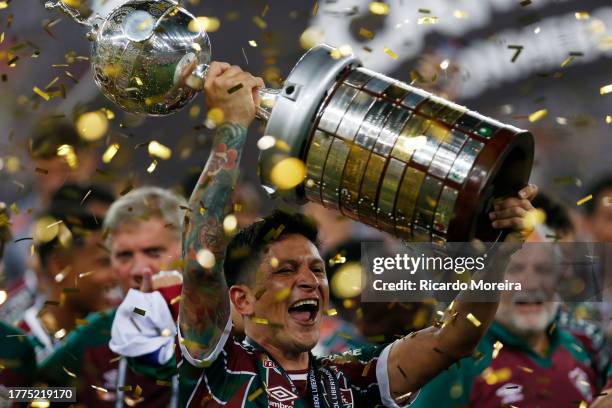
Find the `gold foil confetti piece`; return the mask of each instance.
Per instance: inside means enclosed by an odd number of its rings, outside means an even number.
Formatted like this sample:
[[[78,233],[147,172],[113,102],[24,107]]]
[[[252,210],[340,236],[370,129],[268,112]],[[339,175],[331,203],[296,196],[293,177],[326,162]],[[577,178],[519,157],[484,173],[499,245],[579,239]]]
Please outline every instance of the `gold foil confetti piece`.
[[[248,396],[248,400],[251,401],[255,400],[261,393],[262,395],[263,389],[261,388],[259,388],[254,391]]]
[[[7,300],[8,296],[7,292],[4,290],[0,290],[0,305],[1,305]]]
[[[120,145],[116,143],[109,145],[108,147],[105,151],[102,156],[102,161],[105,163],[110,163],[115,156],[118,151],[120,147]]]
[[[142,387],[138,385],[136,385],[134,392],[134,396],[138,397],[141,396],[142,392]]]
[[[466,317],[475,327],[477,327],[481,326],[482,323],[471,313],[468,313]]]
[[[228,95],[229,94],[232,94],[243,88],[243,84],[241,83],[240,83],[236,85],[227,90]]]
[[[289,288],[285,288],[280,290],[275,293],[275,300],[279,302],[286,300],[290,295],[291,293],[291,289]]]
[[[255,47],[259,46],[258,45],[256,41],[254,40],[249,40],[248,42],[250,46]]]
[[[493,346],[492,358],[495,359],[499,354],[499,353],[503,347],[503,343],[499,342],[501,341],[496,341]]]
[[[366,377],[369,371],[372,364],[372,361],[369,361],[366,365],[362,371],[362,377]]]
[[[528,117],[529,122],[536,122],[545,118],[548,114],[548,110],[546,109],[541,109],[530,114]]]
[[[79,82],[77,78],[71,73],[65,69],[64,74],[72,80],[75,84]]]
[[[36,86],[34,86],[33,89],[34,92],[46,101],[49,101],[51,97],[50,96],[50,95],[42,90]]]
[[[160,332],[160,335],[163,337],[168,337],[172,336],[172,331],[170,329],[166,328]]]
[[[580,403],[579,408],[587,408],[588,405],[586,401],[582,400]],[[590,386],[590,383],[586,383],[587,386]]]
[[[17,215],[20,213],[19,209],[16,203],[12,203],[9,208],[10,208],[11,212]]]
[[[612,124],[612,115],[606,115],[605,120],[606,123],[608,124]]]
[[[257,317],[255,316],[251,318],[252,321],[257,324],[268,325],[269,323],[268,319],[263,318],[261,317]]]
[[[0,1],[0,9],[6,9],[8,6],[8,2],[6,1]]]
[[[146,312],[146,311],[137,307],[136,306],[133,310],[133,313],[143,316],[145,316]]]
[[[156,384],[160,386],[164,386],[169,387],[172,385],[170,381],[162,380],[158,380],[160,379],[156,380]]]
[[[100,110],[94,111],[84,113],[79,116],[76,121],[75,126],[78,133],[81,138],[86,141],[95,141],[100,139],[108,132],[108,119],[106,114]]]
[[[574,13],[577,20],[585,20],[590,18],[590,14],[588,12],[584,11],[579,11]]]
[[[125,386],[120,386],[119,389],[121,391],[127,392],[131,392],[133,389],[134,388],[130,385],[123,385]]]
[[[214,32],[218,30],[220,26],[220,21],[218,18],[214,17],[199,16],[189,22],[188,26],[188,30],[192,32],[198,32],[202,31],[209,32]]]
[[[261,150],[266,150],[273,147],[276,143],[276,139],[272,136],[268,135],[263,135],[257,142],[257,147]]]
[[[75,318],[75,324],[79,326],[84,326],[88,325],[89,322],[85,319],[81,319],[77,318],[76,320]]]
[[[256,26],[261,29],[263,30],[266,29],[268,25],[267,24],[262,18],[258,16],[254,16],[252,19]]]
[[[157,160],[153,160],[149,165],[146,170],[148,174],[149,173],[150,174],[154,172],[157,166]]]
[[[301,48],[307,50],[324,42],[325,40],[325,34],[322,28],[315,26],[311,26],[304,30],[299,39]]]
[[[362,26],[359,30],[359,34],[360,36],[369,40],[373,39],[374,37],[374,33],[371,31],[363,27]]]
[[[390,5],[384,2],[370,2],[368,6],[370,13],[377,15],[388,15],[390,11]]]
[[[517,59],[521,53],[524,47],[520,45],[508,45],[507,48],[510,49],[515,50],[515,52],[511,59],[511,62],[514,63]]]
[[[401,404],[412,397],[412,392],[408,392],[408,393],[402,395],[395,398],[396,403]]]
[[[108,393],[108,390],[102,387],[97,386],[95,385],[91,385],[92,388],[96,390],[104,393]]]
[[[523,366],[519,365],[518,368],[526,372],[531,374],[532,372],[533,374],[534,370],[528,367]]]
[[[607,94],[612,92],[612,84],[608,84],[600,88],[600,94],[603,95]]]
[[[171,149],[155,140],[148,143],[148,153],[152,156],[165,160],[169,159],[171,157],[172,153]]]
[[[594,195],[590,194],[582,198],[576,202],[576,205],[579,206],[591,200],[592,200],[593,196]]]
[[[417,19],[417,24],[420,25],[430,25],[437,24],[439,19],[437,16],[422,16]]]
[[[47,84],[44,88],[46,90],[53,86],[59,79],[59,76],[57,76]]]
[[[270,178],[273,184],[274,184],[280,189],[286,190],[294,187],[303,182],[306,176],[306,167],[303,161],[293,157],[288,157],[275,164],[270,173]]]
[[[573,61],[573,60],[575,57],[573,56],[569,56],[568,58],[561,63],[560,67],[563,68]]]
[[[337,310],[335,308],[332,308],[328,309],[325,313],[329,316],[334,316],[338,314]]]
[[[224,219],[223,221],[223,225],[224,231],[226,235],[230,235],[234,233],[236,230],[238,226],[238,221],[235,215],[233,214],[228,214]]]
[[[197,262],[203,267],[203,268],[208,269],[212,268],[215,264],[216,262],[215,255],[209,250],[205,248],[202,248],[197,252],[196,257]]]
[[[458,19],[464,19],[468,17],[468,12],[463,10],[454,10],[453,12],[453,16]]]
[[[170,301],[170,304],[173,305],[181,300],[181,295],[179,295],[177,296]]]

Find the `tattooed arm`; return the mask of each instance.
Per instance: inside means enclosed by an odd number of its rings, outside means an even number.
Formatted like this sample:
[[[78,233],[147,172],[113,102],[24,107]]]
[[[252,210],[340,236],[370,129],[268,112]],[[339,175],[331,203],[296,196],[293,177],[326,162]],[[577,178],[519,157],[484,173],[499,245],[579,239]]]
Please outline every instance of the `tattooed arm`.
[[[231,209],[231,193],[238,177],[239,164],[246,139],[246,129],[254,118],[257,99],[257,88],[264,85],[262,80],[242,71],[239,67],[213,61],[207,74],[205,88],[208,109],[217,109],[222,113],[223,123],[217,128],[208,160],[189,201],[190,210],[186,215],[183,243],[183,257],[185,261],[183,272],[183,285],[179,318],[179,325],[182,338],[182,345],[190,357],[198,363],[209,358],[228,327],[230,318],[230,304],[223,269],[227,240],[223,227],[223,220]]]

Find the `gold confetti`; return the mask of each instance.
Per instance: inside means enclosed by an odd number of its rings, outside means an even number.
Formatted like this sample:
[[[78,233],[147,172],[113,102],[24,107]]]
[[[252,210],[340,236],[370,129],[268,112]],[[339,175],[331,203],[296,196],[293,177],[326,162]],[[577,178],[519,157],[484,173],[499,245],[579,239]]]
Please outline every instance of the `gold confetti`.
[[[84,326],[88,325],[89,322],[85,319],[77,319],[79,318],[75,319],[75,324],[77,325]]]
[[[360,262],[349,262],[341,266],[332,277],[330,284],[330,288],[334,294],[336,296],[341,299],[349,299],[358,296],[362,291],[362,268]]]
[[[261,393],[262,395],[263,390],[262,388],[258,388],[248,396],[248,400],[251,401],[255,400]]]
[[[548,110],[546,109],[542,109],[537,111],[530,114],[528,118],[529,122],[536,122],[540,120],[545,118],[548,114]]]
[[[271,181],[280,189],[290,189],[303,182],[306,176],[306,166],[302,161],[296,158],[290,157],[282,160],[273,167],[270,174]]]
[[[528,373],[533,373],[534,371],[534,370],[528,367],[522,366],[519,365],[518,368]]]
[[[255,323],[257,324],[268,325],[269,323],[268,319],[263,318],[259,317],[252,317],[251,320]]]
[[[152,156],[165,160],[169,159],[171,157],[172,153],[171,149],[155,140],[148,143],[148,153]]]
[[[0,1],[0,9],[4,9],[8,7],[8,2],[6,1]]]
[[[569,64],[571,62],[572,62],[575,57],[573,56],[569,56],[567,59],[562,62],[560,67],[563,68]]]
[[[300,36],[300,45],[303,49],[307,50],[316,46],[324,42],[325,40],[325,35],[323,30],[319,27],[315,26],[311,26],[306,29]]]
[[[523,218],[524,228],[529,231],[534,229],[537,225],[541,225],[545,223],[546,219],[546,213],[542,209],[538,208],[527,211]]]
[[[390,11],[390,7],[389,4],[382,2],[370,2],[368,8],[370,12],[371,13],[377,15],[388,15]]]
[[[586,401],[582,400],[580,403],[579,408],[587,408],[588,405]],[[586,385],[590,386],[590,385],[588,382]]]
[[[267,24],[262,18],[258,16],[254,16],[253,19],[252,19],[256,26],[257,25],[262,30],[267,28]]]
[[[43,91],[39,88],[36,86],[34,86],[33,89],[34,92],[46,101],[49,101],[51,97],[50,96],[49,94]]]
[[[99,110],[97,111],[88,112],[79,116],[75,124],[77,131],[82,139],[89,141],[94,141],[98,140],[104,136],[108,129],[108,122],[107,115]]]
[[[1,305],[7,300],[8,296],[6,291],[4,290],[0,290],[0,305]]]
[[[577,11],[579,12],[575,12],[575,18],[578,20],[585,20],[590,18],[590,16],[588,12],[584,11]]]
[[[172,382],[164,380],[158,380],[160,379],[156,380],[156,384],[160,386],[165,386],[170,387]]]
[[[227,90],[228,94],[232,94],[243,88],[243,84],[241,83],[240,83],[236,85]]]
[[[143,316],[145,316],[146,312],[146,311],[137,307],[136,306],[133,310],[133,313]]]
[[[477,327],[481,326],[482,323],[471,313],[468,313],[466,317],[475,327]]]
[[[153,160],[150,164],[146,170],[149,174],[153,173],[155,170],[157,166],[157,160]]]
[[[437,24],[438,22],[438,17],[436,16],[424,16],[418,18],[417,23],[419,25],[430,25]]]
[[[469,15],[467,11],[461,10],[454,10],[453,12],[453,16],[458,19],[463,19],[468,17]]]
[[[255,40],[251,40],[248,42],[250,46],[255,47],[257,47],[258,46],[256,41]]]
[[[92,388],[98,391],[100,391],[104,393],[108,393],[108,390],[102,387],[97,386],[93,385],[91,385]]]
[[[206,249],[200,249],[197,253],[196,255],[196,259],[199,264],[204,268],[209,269],[213,267],[215,265],[216,261],[215,256],[210,250]]]
[[[359,30],[359,35],[362,37],[370,40],[374,38],[374,33],[371,31],[363,27],[362,26]]]
[[[81,4],[81,1],[79,0],[61,0],[62,2],[63,3],[70,7],[75,8],[79,8]]]
[[[592,194],[587,195],[589,196],[584,197],[576,202],[576,205],[579,206],[591,200],[592,200],[593,196]]]
[[[611,92],[612,92],[612,84],[609,84],[600,88],[600,94],[603,95],[607,94]]]
[[[263,135],[257,142],[257,147],[261,150],[266,150],[273,147],[276,143],[276,139],[272,136],[268,135]]]
[[[102,161],[105,163],[110,163],[115,156],[118,151],[120,147],[119,144],[115,143],[108,146],[108,147],[105,151],[102,156]]]
[[[285,300],[289,297],[291,293],[291,289],[289,288],[284,288],[275,293],[275,297],[276,301],[280,301],[278,302]]]
[[[398,57],[398,56],[394,51],[387,47],[384,47],[384,51],[393,59],[397,59]]]
[[[138,385],[136,385],[134,392],[134,396],[139,397],[142,393],[142,387]]]
[[[200,31],[209,32],[214,32],[218,30],[220,26],[220,20],[215,17],[199,16],[189,22],[188,26],[188,30],[192,32],[202,32]]]
[[[493,346],[494,351],[493,349],[492,357],[493,359],[497,358],[498,355],[500,351],[503,347],[503,345],[500,341],[496,341]]]
[[[362,372],[362,377],[366,377],[372,364],[372,361],[369,361],[364,368]]]
[[[338,314],[337,310],[334,308],[330,308],[332,309],[328,309],[325,313],[329,316],[334,316]]]
[[[223,227],[225,232],[225,234],[230,235],[234,233],[238,225],[238,222],[236,216],[232,214],[228,214],[224,219],[223,223]]]

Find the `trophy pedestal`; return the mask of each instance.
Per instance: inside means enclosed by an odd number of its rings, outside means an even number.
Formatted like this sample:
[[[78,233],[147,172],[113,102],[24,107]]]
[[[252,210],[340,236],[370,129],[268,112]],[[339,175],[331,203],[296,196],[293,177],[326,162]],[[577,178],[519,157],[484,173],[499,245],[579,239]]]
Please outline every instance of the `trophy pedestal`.
[[[312,201],[405,240],[434,242],[467,241],[476,238],[485,241],[495,241],[500,235],[490,225],[487,215],[492,206],[492,199],[514,194],[528,182],[533,160],[533,138],[528,132],[504,124],[406,84],[361,67],[355,56],[333,58],[333,48],[323,45],[308,51],[294,68],[277,96],[267,124],[266,134],[284,142],[262,152],[260,156],[260,179],[269,194],[297,203]],[[307,173],[305,181],[294,188],[283,190],[274,185],[270,176],[275,164],[288,157],[300,158],[306,165]]]

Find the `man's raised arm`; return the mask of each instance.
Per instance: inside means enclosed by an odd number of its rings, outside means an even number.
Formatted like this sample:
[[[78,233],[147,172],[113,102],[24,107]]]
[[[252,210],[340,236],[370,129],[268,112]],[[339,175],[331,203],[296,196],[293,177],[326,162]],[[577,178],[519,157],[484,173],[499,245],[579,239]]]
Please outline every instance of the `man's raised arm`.
[[[209,111],[215,109],[222,124],[216,129],[209,158],[189,201],[189,210],[186,215],[183,237],[183,256],[185,263],[183,270],[183,286],[180,306],[179,323],[182,347],[187,351],[191,360],[199,363],[209,358],[225,333],[231,328],[230,305],[223,269],[227,240],[223,226],[224,217],[231,211],[231,196],[239,171],[239,164],[246,139],[247,128],[254,118],[257,99],[257,88],[265,86],[263,81],[243,71],[239,67],[213,61],[208,71],[204,86]]]
[[[498,302],[481,302],[468,300],[466,294],[462,292],[456,298],[450,314],[449,322],[438,327],[429,327],[394,343],[389,352],[387,363],[387,371],[391,396],[396,399],[415,391],[459,359],[471,354],[495,317]],[[525,213],[533,209],[530,201],[537,195],[537,186],[529,185],[519,192],[519,197],[506,199],[496,205],[495,210],[490,216],[495,228],[511,228],[515,231],[525,232]],[[512,252],[520,245],[504,243],[499,246],[486,268],[488,281],[501,281]]]

